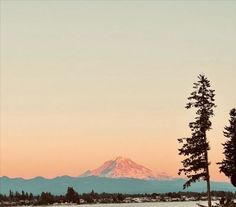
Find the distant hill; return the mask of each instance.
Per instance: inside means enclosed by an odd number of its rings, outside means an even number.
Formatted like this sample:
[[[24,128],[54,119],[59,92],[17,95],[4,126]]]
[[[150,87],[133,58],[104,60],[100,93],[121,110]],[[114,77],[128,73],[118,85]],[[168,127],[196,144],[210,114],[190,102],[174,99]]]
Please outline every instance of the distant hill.
[[[9,190],[16,191],[20,191],[31,192],[34,194],[39,194],[44,191],[45,192],[47,191],[57,195],[61,194],[65,194],[68,186],[72,186],[74,189],[80,193],[89,192],[93,190],[100,193],[103,192],[116,193],[114,192],[127,193],[155,193],[174,192],[183,191],[182,188],[184,181],[183,179],[161,180],[147,180],[127,178],[109,178],[92,176],[84,177],[71,177],[67,176],[57,177],[52,179],[48,179],[41,177],[37,177],[32,179],[14,178],[10,178],[3,176],[5,177],[0,177],[0,194],[8,194]],[[211,182],[212,190],[223,191],[228,191],[235,192],[236,190],[230,183],[216,182]],[[205,182],[197,182],[186,191],[202,192],[206,191],[206,186]]]

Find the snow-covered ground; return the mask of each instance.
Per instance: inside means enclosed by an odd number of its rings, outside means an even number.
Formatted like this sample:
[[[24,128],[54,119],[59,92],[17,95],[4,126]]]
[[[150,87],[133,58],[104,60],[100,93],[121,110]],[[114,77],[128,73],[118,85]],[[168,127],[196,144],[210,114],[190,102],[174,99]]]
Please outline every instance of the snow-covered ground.
[[[200,202],[192,201],[188,201],[190,202],[166,202],[148,203],[139,203],[117,204],[97,204],[79,205],[69,205],[69,207],[197,207],[196,203],[201,203],[199,204],[205,205],[208,203],[204,201]],[[59,207],[68,207],[68,205],[64,205],[66,206],[56,206]]]

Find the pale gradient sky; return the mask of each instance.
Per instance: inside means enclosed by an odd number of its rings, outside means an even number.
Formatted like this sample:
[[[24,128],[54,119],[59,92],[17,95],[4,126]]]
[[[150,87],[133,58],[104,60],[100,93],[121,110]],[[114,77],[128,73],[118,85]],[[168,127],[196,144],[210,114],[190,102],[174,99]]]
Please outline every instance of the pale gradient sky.
[[[215,163],[222,159],[223,127],[228,124],[229,110],[236,106],[236,97],[235,93],[236,83],[236,1],[90,1],[43,1],[1,0],[1,161],[1,175],[30,178],[36,176],[53,177],[63,175],[77,176],[88,169],[93,169],[107,160],[119,155],[127,157],[158,172],[165,172],[175,177],[183,157],[178,156],[178,146],[177,138],[190,135],[188,124],[194,117],[194,113],[184,108],[198,74],[203,73],[207,75],[216,91],[216,101],[217,107],[213,121],[213,130],[208,134],[212,150],[209,155],[211,162],[211,177],[215,180],[227,180],[223,174],[219,174]]]

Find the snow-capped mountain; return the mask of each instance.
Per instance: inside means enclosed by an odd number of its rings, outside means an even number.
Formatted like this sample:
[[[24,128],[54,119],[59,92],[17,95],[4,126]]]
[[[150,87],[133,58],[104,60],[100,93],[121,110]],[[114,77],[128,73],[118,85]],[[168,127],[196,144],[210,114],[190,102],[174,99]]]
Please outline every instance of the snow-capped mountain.
[[[93,170],[89,170],[82,174],[81,177],[94,176],[100,177],[115,178],[127,178],[142,179],[146,180],[153,179],[169,179],[169,177],[164,173],[160,174],[156,173],[149,169],[132,161],[131,159],[122,157],[117,157],[117,158],[107,161],[101,166]]]

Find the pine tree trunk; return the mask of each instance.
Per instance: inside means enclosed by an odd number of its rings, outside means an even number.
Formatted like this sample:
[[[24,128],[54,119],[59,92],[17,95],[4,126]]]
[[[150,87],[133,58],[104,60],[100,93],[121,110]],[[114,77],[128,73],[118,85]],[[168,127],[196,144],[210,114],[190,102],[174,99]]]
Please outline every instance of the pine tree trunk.
[[[211,196],[210,181],[209,169],[208,162],[208,156],[207,149],[205,153],[206,153],[206,159],[207,167],[206,168],[207,178],[206,182],[207,180],[207,191],[208,203],[208,207],[212,207],[211,202]]]
[[[211,204],[211,195],[210,184],[210,180],[208,176],[207,183],[207,189],[208,203],[208,207],[209,207],[213,206]]]
[[[206,166],[206,172],[207,176],[206,180],[207,184],[207,191],[208,203],[208,207],[212,207],[211,200],[211,196],[210,181],[210,175],[209,171],[208,158],[208,153],[206,148],[205,152]],[[206,132],[205,130],[204,135],[206,144],[207,143]]]

